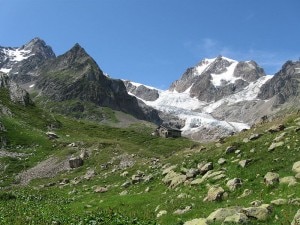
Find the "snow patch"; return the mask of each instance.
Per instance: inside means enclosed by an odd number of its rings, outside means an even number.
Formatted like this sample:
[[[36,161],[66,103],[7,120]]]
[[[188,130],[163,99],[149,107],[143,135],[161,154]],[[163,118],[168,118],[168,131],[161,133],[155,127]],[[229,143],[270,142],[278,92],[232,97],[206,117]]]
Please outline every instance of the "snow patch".
[[[224,73],[218,74],[211,74],[212,78],[212,80],[211,80],[214,86],[219,86],[225,81],[227,83],[234,83],[237,79],[241,79],[242,78],[234,77],[234,71],[238,63],[238,62],[234,61],[236,62],[232,62],[232,63],[227,69]]]
[[[9,73],[11,71],[11,67],[10,69],[8,68],[2,68],[1,67],[0,72],[7,73]]]
[[[222,105],[225,104],[231,105],[242,101],[249,101],[256,100],[258,94],[260,90],[260,87],[270,79],[272,78],[272,75],[268,75],[262,77],[255,81],[250,83],[250,84],[241,91],[232,95],[223,98],[203,108],[203,112],[210,113],[211,113],[216,109]]]
[[[11,61],[18,62],[28,58],[33,55],[35,54],[30,54],[31,52],[30,50],[26,50],[17,48],[15,49],[6,48],[2,50],[4,51],[3,52]]]

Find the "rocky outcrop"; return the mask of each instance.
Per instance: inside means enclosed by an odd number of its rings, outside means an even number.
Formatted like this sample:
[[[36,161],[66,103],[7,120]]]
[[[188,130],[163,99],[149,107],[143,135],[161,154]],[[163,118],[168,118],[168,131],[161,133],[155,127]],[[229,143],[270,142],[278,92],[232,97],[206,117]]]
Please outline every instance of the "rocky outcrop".
[[[141,84],[136,84],[126,80],[127,81],[123,81],[125,85],[128,92],[129,93],[131,93],[137,97],[142,99],[146,101],[155,101],[159,96],[158,90],[153,88],[150,88]]]
[[[10,79],[7,75],[1,72],[0,73],[0,88],[3,89],[7,90],[11,101],[15,103],[18,103],[25,106],[30,105],[34,104],[33,103],[30,98],[29,94],[22,88],[17,84]]]
[[[299,92],[299,83],[300,73],[298,69],[300,68],[300,61],[295,62],[289,61],[287,61],[283,66],[281,70],[273,76],[273,78],[268,81],[262,86],[260,91],[257,97],[263,100],[269,99],[273,97],[276,97],[276,103],[278,104],[282,104],[286,102],[290,99],[296,96],[298,96]]]

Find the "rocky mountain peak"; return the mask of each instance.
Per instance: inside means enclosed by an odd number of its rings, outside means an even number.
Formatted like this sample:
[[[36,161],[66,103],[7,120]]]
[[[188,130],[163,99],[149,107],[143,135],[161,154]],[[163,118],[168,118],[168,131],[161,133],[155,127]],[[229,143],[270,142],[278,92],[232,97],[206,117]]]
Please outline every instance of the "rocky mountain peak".
[[[21,47],[20,50],[24,50],[30,52],[31,55],[37,54],[44,58],[54,58],[55,56],[55,54],[50,46],[45,43],[45,41],[37,37],[36,37],[26,44]]]

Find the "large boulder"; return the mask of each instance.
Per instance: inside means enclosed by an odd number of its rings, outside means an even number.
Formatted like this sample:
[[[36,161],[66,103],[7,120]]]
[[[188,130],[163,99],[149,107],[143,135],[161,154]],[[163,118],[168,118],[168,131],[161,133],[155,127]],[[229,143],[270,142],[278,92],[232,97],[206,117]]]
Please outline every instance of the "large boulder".
[[[204,199],[203,201],[209,201],[207,202],[217,201],[221,201],[223,198],[223,196],[225,192],[223,188],[219,186],[212,186],[208,191],[207,195]]]
[[[162,179],[164,180],[161,180],[171,188],[174,188],[181,184],[185,182],[187,178],[186,175],[181,174],[177,173],[172,170]]]
[[[220,208],[211,213],[207,218],[206,218],[209,223],[218,222],[222,222],[228,217],[236,214],[237,213],[241,212],[241,208],[239,207],[231,207],[227,208]]]
[[[73,157],[69,159],[69,162],[70,168],[77,168],[82,166],[84,162],[82,158],[78,157]]]
[[[243,208],[242,212],[248,216],[246,217],[254,218],[260,221],[265,221],[268,217],[269,215],[272,211],[271,206],[267,204],[264,204],[258,207],[255,207]]]
[[[272,172],[268,172],[264,177],[264,183],[268,186],[270,186],[275,185],[279,183],[279,174]]]
[[[234,178],[230,180],[226,183],[226,186],[230,189],[228,190],[233,191],[242,186],[242,179],[238,178]]]

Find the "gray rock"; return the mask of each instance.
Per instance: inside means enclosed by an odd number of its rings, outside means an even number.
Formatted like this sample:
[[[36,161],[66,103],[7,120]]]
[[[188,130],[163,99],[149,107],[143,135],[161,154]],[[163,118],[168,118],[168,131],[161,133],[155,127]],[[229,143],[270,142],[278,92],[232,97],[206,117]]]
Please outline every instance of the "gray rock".
[[[234,178],[230,180],[226,183],[226,185],[229,189],[231,191],[237,190],[236,189],[241,187],[242,185],[242,179],[238,178]]]
[[[183,209],[177,209],[176,212],[175,210],[173,214],[177,215],[181,215],[186,213],[191,210],[192,207],[191,206],[187,206]]]
[[[167,211],[166,210],[163,210],[159,211],[156,217],[158,218],[162,216],[167,214]]]
[[[251,161],[252,163],[252,160],[250,159],[247,159],[239,161],[239,165],[243,168],[244,168],[250,164]]]
[[[291,186],[295,186],[297,183],[296,178],[293,176],[288,176],[286,177],[280,178],[279,181],[280,184],[286,184],[290,187]]]
[[[298,161],[294,163],[292,169],[292,171],[296,173],[300,173],[300,161]]]
[[[204,218],[199,218],[195,219],[188,221],[185,222],[184,225],[208,225],[207,220]]]
[[[213,169],[213,163],[211,162],[209,162],[207,163],[199,169],[199,173],[202,175],[206,174],[207,172]]]
[[[83,159],[79,157],[73,157],[69,159],[69,164],[70,168],[76,168],[81,167],[84,163]]]
[[[203,201],[209,201],[207,202],[216,201],[221,201],[223,198],[223,196],[225,192],[223,188],[218,186],[212,186],[208,191],[207,195],[204,199]]]
[[[171,170],[163,179],[162,181],[166,184],[169,185],[170,188],[174,188],[181,184],[185,182],[187,178],[186,175],[183,175],[175,172]]]
[[[120,196],[124,196],[128,194],[128,192],[129,191],[125,190],[120,193],[119,194]]]
[[[271,206],[267,204],[264,204],[258,207],[255,207],[243,208],[242,211],[247,217],[254,218],[260,221],[264,221],[267,220],[268,217],[272,211],[272,210]]]
[[[222,158],[221,157],[218,161],[219,166],[220,165],[224,165],[227,161],[226,159]]]
[[[132,183],[129,181],[124,182],[121,186],[121,187],[126,188],[128,188]]]
[[[288,204],[288,200],[286,199],[274,199],[276,200],[272,200],[271,203],[271,204],[276,205],[280,206],[278,205],[284,205]]]
[[[236,214],[226,217],[223,223],[222,224],[222,225],[225,224],[247,224],[249,221],[248,217],[245,214],[241,213],[236,213]]]
[[[222,179],[226,177],[225,172],[221,170],[222,171],[213,171],[211,170],[207,172],[203,177],[199,178],[196,179],[191,182],[191,185],[197,185],[201,184],[206,181],[212,179],[210,180],[214,180],[214,181]]]
[[[272,172],[268,172],[264,177],[264,182],[267,186],[271,186],[275,185],[279,183],[279,174],[277,173]]]
[[[138,97],[146,101],[155,101],[159,96],[158,90],[157,90],[153,88],[149,88],[143,85],[134,85],[132,82],[128,81],[124,81],[124,83],[128,92],[133,94]]]
[[[290,199],[288,202],[288,204],[293,205],[300,206],[300,198],[292,198],[294,199]]]
[[[162,174],[163,176],[166,175],[171,171],[172,171],[177,168],[177,165],[173,165],[171,166],[170,166],[166,168],[162,171]]]
[[[95,193],[104,193],[108,191],[109,190],[105,187],[97,186],[94,190]]]
[[[243,198],[248,196],[252,194],[253,192],[253,191],[249,189],[245,189],[242,194],[243,195],[239,196],[239,198]]]
[[[286,132],[281,133],[280,135],[276,136],[276,138],[272,141],[274,142],[278,142],[283,141],[284,137],[286,136]]]
[[[268,151],[272,151],[279,147],[283,146],[284,144],[284,142],[275,142],[273,143],[269,146]]]
[[[211,213],[206,219],[207,219],[208,223],[221,222],[222,222],[228,217],[236,214],[237,213],[241,212],[241,207],[230,207],[228,208],[220,208]]]
[[[55,133],[53,132],[46,132],[47,137],[50,139],[56,139],[60,137]]]
[[[88,170],[84,176],[84,180],[85,179],[89,180],[95,176],[95,171],[93,169],[89,169],[91,170]]]
[[[250,139],[251,141],[259,139],[262,135],[263,134],[253,134],[249,137],[249,141]]]
[[[300,223],[300,208],[296,213],[291,224],[292,225],[299,225]]]
[[[199,174],[199,170],[197,169],[191,168],[193,169],[189,169],[186,173],[187,179],[193,178],[197,176]]]
[[[225,151],[225,154],[229,154],[235,152],[237,150],[236,146],[228,146]]]
[[[268,132],[273,133],[275,133],[281,131],[285,129],[285,126],[282,124],[278,124],[280,125],[275,125],[269,128],[268,131]]]

